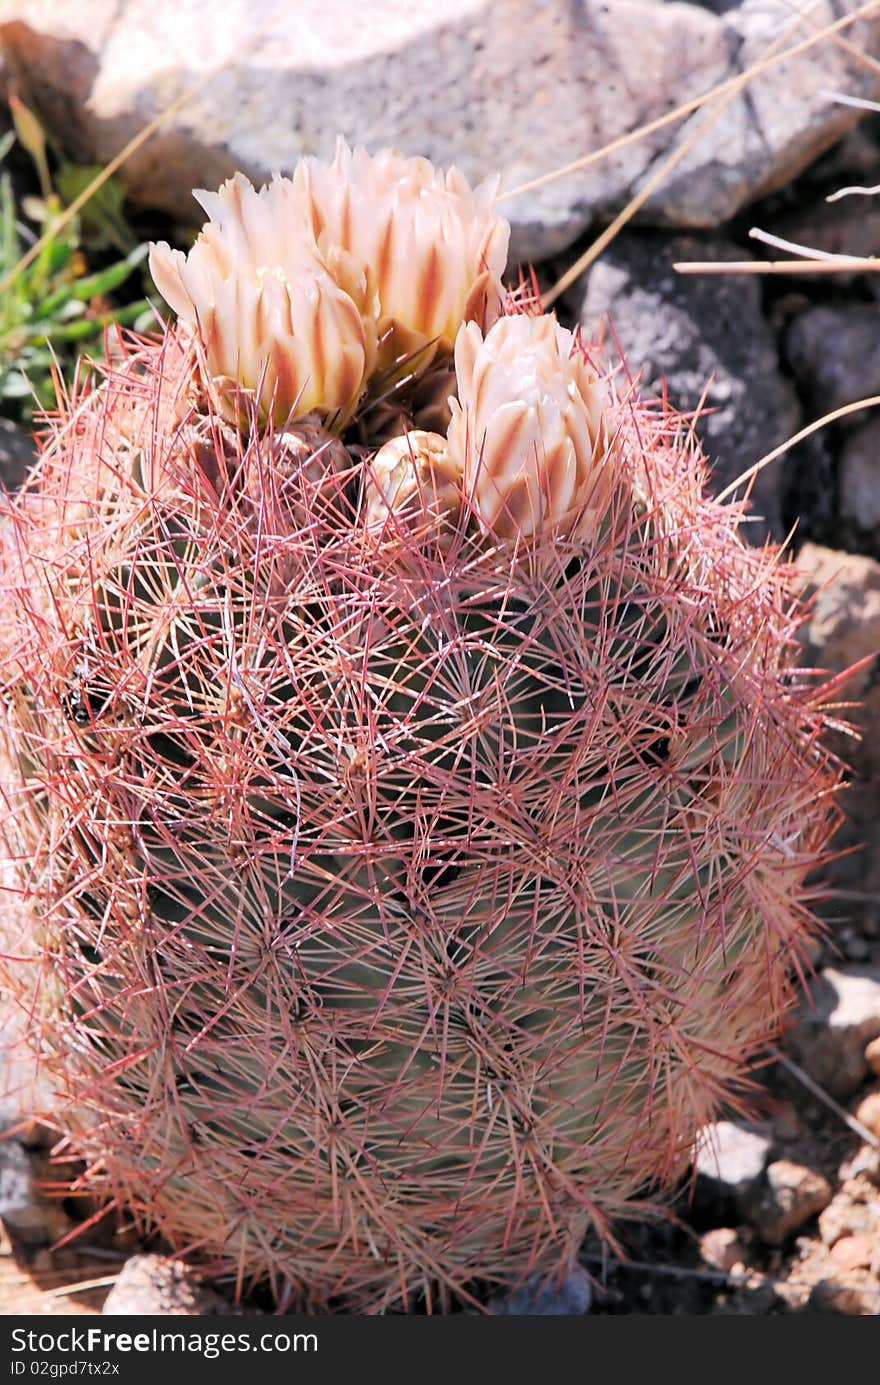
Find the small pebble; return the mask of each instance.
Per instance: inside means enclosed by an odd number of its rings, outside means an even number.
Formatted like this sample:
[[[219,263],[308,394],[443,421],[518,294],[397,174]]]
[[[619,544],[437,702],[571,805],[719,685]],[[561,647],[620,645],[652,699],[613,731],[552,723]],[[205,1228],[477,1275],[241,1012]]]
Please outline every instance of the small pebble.
[[[33,1185],[31,1164],[27,1153],[17,1141],[10,1139],[0,1140],[0,1215],[6,1228],[14,1239],[29,1245],[45,1244],[50,1238],[46,1222],[48,1208],[43,1205],[36,1195]]]
[[[747,1255],[747,1251],[736,1230],[728,1227],[710,1229],[700,1239],[700,1253],[704,1262],[713,1267],[726,1272],[731,1272],[737,1267],[742,1268]]]
[[[853,1178],[859,1178],[871,1185],[871,1196],[875,1197],[877,1188],[880,1184],[880,1150],[874,1144],[865,1144],[861,1145],[855,1154],[841,1164],[838,1171],[838,1177],[845,1184],[846,1180]]]
[[[124,1265],[103,1306],[102,1315],[120,1316],[193,1315],[214,1315],[227,1314],[233,1311],[214,1291],[203,1286],[192,1270],[182,1262],[155,1254],[142,1254],[131,1257]]]
[[[852,1272],[857,1281],[844,1284],[827,1279],[815,1285],[810,1296],[809,1307],[817,1311],[846,1315],[880,1315],[880,1284],[875,1276],[869,1272],[862,1270]]]
[[[819,1215],[818,1224],[821,1240],[827,1246],[832,1247],[842,1239],[872,1231],[874,1219],[869,1209],[863,1203],[851,1201],[847,1196],[838,1194]]]
[[[862,1099],[854,1113],[857,1120],[876,1137],[880,1139],[880,1089],[870,1093]]]
[[[778,1160],[768,1166],[765,1183],[751,1202],[748,1219],[761,1240],[769,1244],[781,1244],[787,1237],[827,1206],[832,1196],[832,1190],[827,1180],[812,1170],[788,1160]]]
[[[847,1235],[836,1241],[830,1252],[830,1259],[843,1271],[851,1271],[861,1269],[869,1269],[872,1263],[873,1247],[871,1239],[863,1235]]]
[[[581,1266],[573,1266],[560,1282],[556,1276],[534,1276],[509,1294],[492,1298],[488,1306],[491,1315],[530,1316],[580,1316],[589,1312],[592,1302],[592,1288],[589,1277]]]
[[[791,1019],[788,1031],[788,1046],[795,1059],[819,1085],[836,1098],[845,1099],[857,1091],[867,1075],[866,1045],[880,1036],[880,967],[845,967],[828,967],[810,984],[809,993]]]
[[[695,1147],[694,1163],[698,1177],[697,1192],[723,1216],[725,1201],[733,1205],[727,1208],[743,1214],[746,1204],[759,1184],[766,1166],[773,1152],[771,1139],[765,1129],[738,1122],[722,1120],[705,1126],[700,1130]]]

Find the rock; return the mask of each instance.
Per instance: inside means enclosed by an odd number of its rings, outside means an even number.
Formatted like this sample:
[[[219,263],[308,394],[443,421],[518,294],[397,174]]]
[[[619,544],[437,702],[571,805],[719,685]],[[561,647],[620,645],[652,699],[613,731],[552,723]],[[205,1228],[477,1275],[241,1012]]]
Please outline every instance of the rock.
[[[808,989],[807,997],[794,1014],[788,1028],[788,1049],[813,1080],[834,1097],[846,1098],[860,1086],[868,1072],[864,1049],[868,1041],[880,1035],[880,968],[853,968],[845,970],[826,967]]]
[[[192,1270],[182,1262],[154,1254],[139,1254],[126,1261],[102,1308],[103,1315],[121,1316],[148,1315],[224,1315],[234,1310],[213,1291],[203,1286]]]
[[[498,172],[511,189],[598,149],[741,71],[792,23],[789,0],[749,0],[719,16],[691,4],[624,0],[534,5],[531,0],[451,0],[431,7],[422,0],[375,0],[357,10],[343,0],[301,0],[297,6],[276,6],[261,25],[253,7],[178,0],[84,0],[60,7],[51,0],[19,0],[0,30],[8,66],[27,100],[80,161],[105,163],[152,118],[194,87],[193,95],[126,164],[122,173],[134,198],[193,221],[192,185],[214,187],[237,167],[261,180],[275,170],[288,171],[303,153],[331,154],[336,131],[373,149],[390,144],[445,165],[455,161],[473,180]],[[869,97],[878,87],[877,77],[830,41],[773,69],[728,105],[650,202],[651,216],[676,225],[714,226],[754,197],[781,185],[856,122],[859,112],[827,100],[827,87]],[[537,258],[564,248],[595,218],[622,207],[665,151],[690,135],[700,114],[505,203],[515,229],[515,256]],[[880,28],[875,18],[852,26],[848,37],[865,49]],[[823,0],[810,13],[816,27],[837,16],[833,0]]]
[[[838,472],[839,509],[840,517],[850,531],[861,536],[874,537],[880,533],[880,419],[872,415],[867,422],[851,432],[846,439],[841,450]]]
[[[788,330],[785,343],[789,364],[804,394],[811,402],[816,416],[880,392],[880,317],[875,306],[856,303],[837,307],[815,306],[795,318]]]
[[[37,455],[36,445],[33,438],[7,418],[0,418],[0,494],[3,490],[12,491],[18,488]]]
[[[276,6],[269,22],[259,26],[248,6],[216,6],[212,0],[156,0],[147,8],[132,0],[87,0],[60,9],[49,0],[18,0],[15,18],[0,27],[8,63],[29,101],[79,158],[105,162],[161,109],[201,80],[196,97],[127,162],[123,175],[135,200],[164,208],[189,222],[199,215],[189,193],[193,185],[213,187],[237,168],[262,181],[276,169],[288,172],[303,154],[331,155],[337,132],[372,149],[393,145],[446,166],[454,162],[473,180],[498,173],[511,189],[594,150],[719,81],[730,68],[720,21],[688,5],[654,6],[639,0],[619,0],[613,7],[589,0],[575,7],[518,0],[451,0],[439,7],[420,0],[374,0],[357,12],[343,0],[302,0],[294,7]],[[639,141],[619,155],[505,203],[516,230],[516,254],[534,259],[566,246],[590,223],[597,205],[621,204],[659,146]]]
[[[764,1182],[751,1196],[748,1211],[748,1219],[759,1238],[767,1244],[778,1245],[829,1204],[832,1196],[831,1186],[825,1178],[812,1170],[786,1159],[776,1161],[768,1166]]]
[[[783,1142],[797,1140],[803,1135],[803,1126],[798,1108],[794,1102],[780,1100],[774,1110],[772,1118],[772,1130],[776,1139]]]
[[[880,1185],[880,1150],[873,1144],[864,1143],[850,1156],[843,1161],[838,1169],[838,1177],[844,1181],[858,1178],[867,1181],[872,1187],[871,1200],[876,1200],[876,1190]]]
[[[858,1105],[854,1113],[855,1117],[871,1134],[880,1139],[880,1090],[876,1090],[865,1096]]]
[[[706,411],[695,427],[711,466],[711,488],[718,493],[763,455],[797,431],[800,416],[794,392],[781,375],[775,342],[762,313],[760,284],[754,278],[677,275],[671,266],[678,260],[742,260],[745,252],[729,241],[715,237],[708,239],[634,232],[621,234],[588,273],[578,314],[586,333],[593,335],[606,317],[634,375],[639,373],[641,391],[659,395],[665,379],[670,404],[687,412],[696,408],[705,394]],[[763,518],[744,525],[744,535],[759,544],[769,535],[784,538],[780,508],[780,466],[771,466],[760,473],[752,492],[752,513]]]
[[[587,1314],[590,1310],[592,1302],[592,1288],[589,1277],[581,1266],[576,1265],[566,1273],[561,1282],[554,1276],[549,1277],[535,1276],[506,1296],[493,1297],[489,1304],[489,1312],[493,1315],[526,1316],[575,1316]]]
[[[39,1190],[41,1182],[48,1179],[55,1170],[46,1170],[37,1153],[29,1153],[17,1139],[7,1137],[0,1140],[0,1218],[15,1243],[29,1249],[46,1246],[70,1232],[72,1224],[59,1201],[42,1195]]]
[[[870,559],[806,543],[796,556],[804,595],[815,597],[811,616],[803,631],[803,665],[839,673],[863,660],[863,665],[847,682],[841,695],[849,704],[843,714],[860,733],[860,739],[841,734],[828,736],[828,745],[851,767],[850,782],[842,798],[847,818],[833,841],[836,858],[823,869],[823,881],[831,885],[831,906],[835,915],[845,912],[852,926],[865,936],[876,927],[880,894],[880,815],[876,812],[880,793],[880,564]],[[840,890],[840,900],[834,900],[834,889]],[[875,1035],[866,1031],[865,1043]],[[861,1062],[856,1069],[864,1076]]]
[[[822,1280],[813,1287],[808,1304],[808,1311],[849,1315],[880,1315],[880,1284],[873,1273],[862,1270],[851,1273],[846,1284],[833,1280]]]
[[[45,1246],[62,1237],[71,1229],[71,1223],[59,1201],[42,1196],[39,1190],[40,1179],[45,1175],[38,1166],[36,1179],[33,1157],[18,1140],[7,1137],[0,1140],[0,1218],[11,1238],[17,1245],[30,1249]]]
[[[42,1220],[33,1189],[30,1162],[24,1148],[13,1139],[0,1140],[0,1217],[7,1228],[17,1237],[27,1239],[42,1230]]]
[[[721,1316],[762,1316],[774,1314],[779,1310],[779,1299],[774,1284],[764,1276],[756,1273],[747,1275],[745,1284],[741,1286],[733,1293],[719,1296],[711,1309],[711,1314]]]
[[[15,1015],[0,1008],[0,1136],[11,1131],[21,1143],[27,1146],[45,1144],[49,1136],[45,1128],[34,1121],[35,1113],[47,1116],[57,1104],[51,1090],[51,1085],[45,1071],[40,1068],[33,1054],[21,1040],[21,1023]]]
[[[874,1039],[866,1046],[865,1053],[865,1059],[869,1068],[876,1076],[880,1076],[880,1037]]]
[[[700,1253],[703,1261],[714,1268],[728,1272],[738,1265],[744,1265],[748,1256],[748,1250],[735,1229],[727,1227],[712,1228],[700,1237]]]
[[[841,1271],[846,1272],[861,1269],[870,1269],[872,1264],[873,1246],[871,1239],[863,1235],[847,1235],[836,1241],[830,1252],[830,1258]]]
[[[876,1220],[871,1210],[863,1203],[854,1201],[838,1192],[820,1213],[818,1221],[819,1232],[822,1242],[829,1247],[833,1247],[839,1240],[868,1235],[876,1228]]]
[[[829,99],[829,89],[870,96],[876,93],[877,77],[855,76],[859,65],[831,41],[820,43],[799,57],[773,66],[729,103],[719,101],[708,124],[709,108],[696,111],[676,132],[673,149],[692,138],[698,125],[704,129],[694,145],[647,203],[648,212],[678,226],[712,227],[732,216],[742,206],[785,185],[835,142],[855,122],[840,117],[845,108]],[[765,56],[778,39],[788,48],[805,35],[792,30],[793,13],[787,0],[744,0],[738,5],[726,7],[720,21],[728,46],[734,75]],[[841,16],[838,6],[825,2],[810,10],[810,25],[821,26]],[[855,28],[847,35],[853,42],[875,44],[873,17],[858,36]]]
[[[697,1200],[710,1206],[721,1216],[729,1208],[741,1214],[760,1183],[766,1165],[772,1154],[772,1143],[767,1133],[761,1128],[731,1121],[723,1120],[702,1127],[696,1142],[694,1165],[697,1176],[696,1194]]]

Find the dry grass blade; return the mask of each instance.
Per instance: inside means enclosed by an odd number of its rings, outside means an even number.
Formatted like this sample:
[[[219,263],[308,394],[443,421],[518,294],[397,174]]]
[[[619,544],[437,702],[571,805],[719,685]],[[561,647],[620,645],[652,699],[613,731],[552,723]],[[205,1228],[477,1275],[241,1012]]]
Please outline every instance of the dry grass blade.
[[[817,1083],[793,1060],[778,1049],[773,1049],[772,1054],[774,1059],[784,1067],[809,1091],[829,1109],[833,1111],[863,1142],[880,1151],[880,1140],[861,1122],[850,1114],[823,1088]]]
[[[724,275],[822,275],[840,273],[850,274],[876,271],[880,264],[876,257],[839,256],[833,259],[817,258],[786,261],[695,261],[675,262],[672,267],[678,273],[685,275],[707,274]]]
[[[44,1290],[43,1297],[47,1299],[62,1298],[85,1292],[112,1287],[117,1281],[119,1277],[118,1273],[87,1280],[75,1281],[64,1284],[57,1287]]]
[[[859,400],[831,411],[793,435],[741,474],[722,491],[718,497],[719,502],[727,501],[742,485],[751,480],[763,469],[792,447],[814,433],[837,420],[855,412],[880,405],[880,394]]]
[[[749,232],[750,238],[777,249],[781,249],[796,254],[800,254],[805,258],[825,262],[845,261],[850,263],[854,257],[815,249],[766,232],[754,226]]]

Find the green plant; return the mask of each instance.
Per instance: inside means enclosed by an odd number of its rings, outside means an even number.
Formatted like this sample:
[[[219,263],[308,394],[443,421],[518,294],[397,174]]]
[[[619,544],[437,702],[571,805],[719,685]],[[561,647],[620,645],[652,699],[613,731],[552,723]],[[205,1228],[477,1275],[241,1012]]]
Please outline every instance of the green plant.
[[[51,234],[35,260],[11,280],[0,300],[0,409],[26,419],[35,411],[53,407],[56,396],[56,373],[69,372],[78,350],[97,347],[108,324],[152,320],[153,314],[147,299],[114,307],[108,299],[126,281],[146,255],[146,246],[125,247],[125,257],[96,272],[88,273],[83,252],[83,218],[75,218]],[[24,199],[29,218],[51,232],[62,208],[61,197],[53,190],[40,126],[19,100],[13,107],[19,139],[30,152],[41,183],[42,195]],[[0,170],[0,278],[7,278],[36,236],[22,218],[8,170]],[[99,217],[100,231],[93,217],[89,248],[119,243],[120,232],[116,195],[111,189],[108,216]],[[15,129],[0,137],[0,166],[6,161],[16,139]],[[67,165],[61,170],[63,186],[76,184],[76,169]]]
[[[696,1128],[735,1092],[746,1062],[778,1025],[810,921],[807,879],[829,841],[839,774],[821,747],[823,690],[794,667],[798,607],[781,557],[747,548],[736,534],[740,511],[705,497],[703,465],[681,420],[594,376],[583,343],[487,283],[483,250],[504,228],[464,234],[485,209],[420,170],[422,235],[404,238],[413,284],[430,283],[436,236],[460,246],[481,293],[463,291],[447,437],[420,427],[421,388],[450,370],[451,340],[425,339],[423,293],[391,300],[344,214],[335,237],[285,188],[261,198],[236,181],[214,199],[200,252],[184,263],[157,249],[154,273],[195,324],[139,345],[70,397],[22,498],[8,507],[2,560],[0,760],[5,764],[3,979],[30,1022],[28,1039],[60,1091],[62,1128],[87,1163],[84,1178],[242,1293],[265,1282],[280,1303],[374,1311],[423,1300],[442,1308],[478,1280],[507,1282],[572,1261],[588,1226],[605,1236],[685,1169]],[[342,205],[375,170],[336,156]],[[281,293],[292,264],[306,267],[312,289]],[[387,440],[389,387],[409,426]],[[332,384],[324,409],[302,391],[318,375]],[[283,237],[263,213],[289,194]],[[407,169],[394,164],[372,195],[405,182]],[[247,388],[228,371],[235,332]],[[277,267],[260,252],[270,234],[280,246]]]

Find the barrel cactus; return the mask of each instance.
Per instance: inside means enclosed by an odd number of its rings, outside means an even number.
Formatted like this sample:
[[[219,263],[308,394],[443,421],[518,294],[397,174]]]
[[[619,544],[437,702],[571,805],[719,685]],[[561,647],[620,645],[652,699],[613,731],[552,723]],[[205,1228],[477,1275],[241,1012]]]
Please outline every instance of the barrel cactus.
[[[798,608],[782,557],[741,542],[738,510],[707,498],[704,463],[683,420],[596,373],[584,342],[500,286],[508,234],[488,191],[414,161],[341,150],[331,165],[312,161],[259,195],[240,177],[204,201],[211,219],[189,258],[156,246],[153,275],[181,317],[160,340],[120,342],[110,363],[70,388],[22,495],[4,505],[0,701],[3,982],[27,1018],[27,1038],[60,1093],[55,1119],[85,1163],[84,1179],[242,1294],[264,1284],[282,1305],[364,1311],[449,1305],[480,1283],[507,1283],[572,1262],[588,1228],[603,1236],[686,1168],[696,1127],[715,1113],[781,1019],[811,920],[807,882],[834,829],[839,772],[822,750],[823,690],[794,667]],[[445,433],[421,407],[437,386],[450,395]]]

